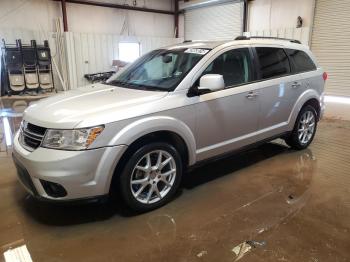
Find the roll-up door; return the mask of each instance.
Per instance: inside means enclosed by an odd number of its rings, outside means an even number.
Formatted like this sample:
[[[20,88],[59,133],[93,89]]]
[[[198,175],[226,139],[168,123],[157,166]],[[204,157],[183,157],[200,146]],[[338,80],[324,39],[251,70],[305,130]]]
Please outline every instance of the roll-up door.
[[[311,48],[319,63],[325,70],[329,76],[326,86],[326,94],[342,96],[350,96],[350,21],[349,17],[350,13],[350,1],[332,0],[317,0],[316,3],[314,23],[312,38]]]
[[[222,3],[200,7],[185,9],[185,40],[221,40],[232,39],[242,34],[243,26],[243,2],[237,1],[225,1]]]

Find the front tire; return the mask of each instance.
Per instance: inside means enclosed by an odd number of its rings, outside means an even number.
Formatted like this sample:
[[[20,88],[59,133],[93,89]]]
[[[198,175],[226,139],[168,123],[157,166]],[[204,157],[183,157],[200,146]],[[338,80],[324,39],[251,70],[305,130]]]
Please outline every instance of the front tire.
[[[285,140],[288,145],[294,149],[302,150],[308,147],[312,142],[316,132],[317,128],[317,114],[315,108],[310,105],[305,105],[301,110],[298,115],[294,128],[292,132]]]
[[[137,212],[145,212],[159,207],[169,202],[173,197],[179,187],[182,175],[182,163],[181,158],[177,150],[170,144],[162,142],[156,142],[144,145],[134,152],[126,164],[121,174],[119,186],[122,198],[128,207]]]

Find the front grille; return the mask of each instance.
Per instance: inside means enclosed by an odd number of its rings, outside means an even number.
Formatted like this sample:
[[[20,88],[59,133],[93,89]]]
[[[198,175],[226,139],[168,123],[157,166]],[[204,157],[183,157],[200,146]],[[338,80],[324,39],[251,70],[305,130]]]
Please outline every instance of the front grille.
[[[46,128],[34,125],[30,123],[27,123],[27,129],[28,131],[39,135],[44,136],[46,131]]]
[[[23,121],[20,128],[20,132],[19,141],[23,147],[30,151],[32,151],[40,146],[41,143],[44,137],[46,130],[46,128],[40,127],[27,122]]]

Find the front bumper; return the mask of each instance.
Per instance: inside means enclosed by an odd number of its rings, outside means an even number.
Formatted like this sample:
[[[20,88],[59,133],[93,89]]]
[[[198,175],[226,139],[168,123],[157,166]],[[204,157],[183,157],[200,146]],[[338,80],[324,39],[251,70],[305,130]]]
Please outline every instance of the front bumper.
[[[324,103],[322,104],[321,105],[320,113],[319,120],[321,120],[323,118],[325,110],[326,107]]]
[[[320,112],[319,119],[317,120],[321,120],[323,118],[326,106],[324,100],[324,94],[321,95],[320,104]]]
[[[69,151],[49,149],[40,147],[32,152],[28,151],[21,146],[18,140],[18,132],[14,138],[14,146],[13,157],[18,173],[19,180],[28,192],[36,197],[51,200],[63,200],[61,201],[89,198],[108,194],[112,177],[114,173],[115,167],[122,155],[128,146],[118,146],[106,147],[81,151]],[[54,197],[49,195],[42,184],[41,180],[59,184],[65,189],[66,193],[65,197]]]

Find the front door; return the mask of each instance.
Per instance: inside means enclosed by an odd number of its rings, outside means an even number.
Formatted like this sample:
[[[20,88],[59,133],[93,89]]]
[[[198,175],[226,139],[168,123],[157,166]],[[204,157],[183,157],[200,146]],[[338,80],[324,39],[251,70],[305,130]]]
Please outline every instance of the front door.
[[[196,126],[197,160],[201,160],[221,154],[238,148],[256,141],[256,137],[255,133],[258,127],[259,101],[259,94],[253,89],[257,89],[257,84],[251,83],[253,79],[253,75],[251,63],[251,56],[249,48],[235,48],[217,55],[202,74],[218,74],[223,75],[226,89],[201,95],[197,97],[196,110]]]

